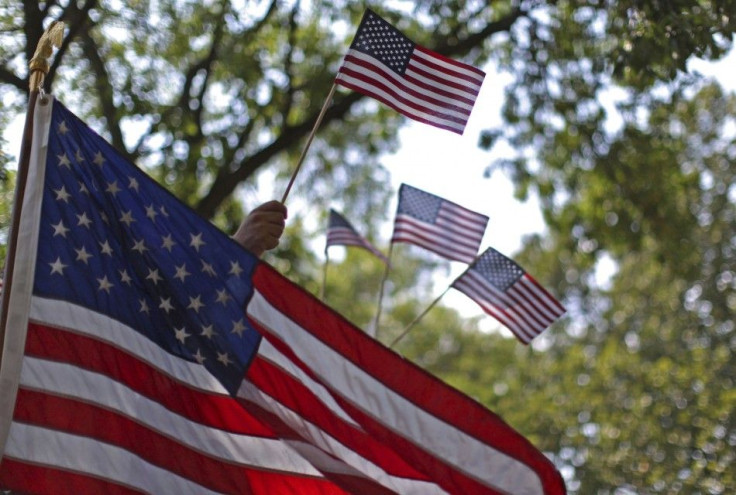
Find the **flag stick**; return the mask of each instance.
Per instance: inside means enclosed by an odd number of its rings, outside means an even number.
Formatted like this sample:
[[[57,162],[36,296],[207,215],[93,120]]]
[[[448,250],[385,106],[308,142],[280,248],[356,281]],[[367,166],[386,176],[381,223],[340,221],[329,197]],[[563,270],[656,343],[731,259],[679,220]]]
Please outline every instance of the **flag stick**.
[[[325,261],[323,269],[323,275],[321,293],[320,299],[323,301],[325,300],[326,287],[327,271],[329,262],[328,249],[326,246],[325,251]]]
[[[20,223],[21,209],[27,181],[32,142],[34,111],[40,93],[42,93],[45,76],[50,68],[47,60],[53,52],[53,46],[61,46],[65,24],[60,21],[53,21],[40,38],[33,56],[29,62],[29,96],[26,116],[22,138],[16,177],[16,182],[11,221],[7,246],[7,251],[3,281],[2,300],[0,304],[0,363],[3,355],[10,295],[18,244],[17,231]],[[45,99],[41,94],[41,103]]]
[[[373,337],[377,338],[379,327],[379,322],[381,314],[382,308],[382,302],[384,290],[385,282],[388,276],[391,264],[391,260],[393,249],[393,241],[390,245],[385,269],[383,277],[380,284],[379,295],[377,307],[377,311],[374,322],[373,329]]]
[[[457,276],[439,296],[419,315],[410,323],[400,335],[395,338],[393,342],[388,346],[392,349],[394,345],[405,336],[414,325],[431,310],[450,289],[454,283],[466,274],[475,264],[481,255],[479,253],[475,258],[466,268],[461,274]]]
[[[432,309],[449,290],[451,288],[451,284],[420,314],[408,325],[400,335],[396,337],[388,347],[393,348],[413,327],[422,318]]]
[[[295,180],[296,176],[299,171],[316,132],[320,125],[335,92],[337,86],[334,82],[326,99],[309,136],[293,173],[282,198],[281,202],[285,203],[287,197]]]

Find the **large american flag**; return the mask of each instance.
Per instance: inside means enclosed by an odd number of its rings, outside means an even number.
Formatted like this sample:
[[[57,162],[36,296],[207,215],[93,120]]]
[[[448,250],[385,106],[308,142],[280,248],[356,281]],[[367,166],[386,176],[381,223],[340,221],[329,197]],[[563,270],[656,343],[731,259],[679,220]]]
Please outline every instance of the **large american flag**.
[[[560,494],[565,490],[559,474],[548,459],[492,412],[393,353],[245,250],[169,194],[121,156],[61,104],[36,105],[33,150],[18,231],[19,246],[12,280],[5,279],[5,291],[10,298],[0,383],[0,488],[27,493],[328,494],[361,493],[475,493]]]
[[[484,72],[472,66],[450,59],[414,43],[398,30],[371,10],[367,9],[336,77],[336,83],[374,98],[388,105],[409,118],[457,133],[462,135],[485,76]]]
[[[423,247],[451,260],[470,263],[476,258],[488,221],[488,217],[432,194],[403,183],[399,190],[398,206],[394,224],[394,229],[391,241],[409,243]]]
[[[333,209],[330,209],[329,213],[328,228],[326,238],[325,252],[331,246],[336,245],[353,246],[360,247],[369,251],[383,261],[388,262],[386,256],[376,248],[366,239],[358,233],[352,225],[343,216]]]
[[[492,248],[488,248],[451,286],[464,293],[479,304],[485,312],[492,316],[513,332],[516,337],[526,344],[564,314],[566,311],[560,302],[556,299],[514,261]]]

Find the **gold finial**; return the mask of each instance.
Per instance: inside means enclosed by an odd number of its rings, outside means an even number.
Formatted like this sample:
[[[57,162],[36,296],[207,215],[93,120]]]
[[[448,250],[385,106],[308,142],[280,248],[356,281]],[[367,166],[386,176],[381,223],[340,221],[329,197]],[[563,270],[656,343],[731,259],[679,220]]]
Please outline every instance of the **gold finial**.
[[[30,73],[30,92],[39,91],[42,87],[44,79],[50,68],[48,61],[53,52],[53,46],[60,47],[62,42],[65,26],[62,21],[53,21],[40,38],[34,55],[29,63]]]

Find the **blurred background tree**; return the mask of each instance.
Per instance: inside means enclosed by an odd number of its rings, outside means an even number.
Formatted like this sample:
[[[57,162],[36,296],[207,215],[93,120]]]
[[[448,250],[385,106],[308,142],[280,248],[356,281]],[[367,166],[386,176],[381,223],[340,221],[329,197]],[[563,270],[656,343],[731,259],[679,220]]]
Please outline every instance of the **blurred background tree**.
[[[520,199],[533,195],[540,199],[547,228],[543,235],[529,236],[515,258],[568,306],[569,315],[527,348],[501,334],[480,332],[478,323],[440,305],[397,345],[398,351],[491,408],[555,460],[571,493],[628,494],[670,493],[723,494],[736,492],[734,414],[736,279],[736,155],[733,94],[687,70],[690,59],[718,60],[731,48],[735,25],[736,2],[725,0],[578,2],[529,0],[396,2],[173,0],[115,2],[105,0],[0,2],[0,135],[14,116],[25,112],[28,62],[44,29],[54,19],[68,24],[65,42],[55,56],[45,85],[72,109],[175,194],[228,232],[233,230],[263,184],[282,192],[366,5],[379,12],[418,43],[477,66],[490,65],[510,74],[502,125],[482,133],[478,144],[489,151],[488,176],[504,172],[514,181]],[[316,294],[321,287],[321,237],[330,205],[342,210],[373,240],[389,218],[390,171],[381,166],[381,157],[397,148],[397,131],[404,121],[398,114],[358,94],[339,91],[318,134],[291,197],[298,197],[283,244],[266,258],[282,272]],[[399,253],[385,299],[391,301],[382,324],[382,341],[389,342],[429,303],[433,273],[448,266],[411,251]],[[382,266],[365,253],[349,251],[329,267],[327,302],[364,329],[370,324]],[[0,229],[7,226],[12,157],[0,156],[4,193],[0,201]],[[504,143],[514,154],[494,162],[494,148]]]

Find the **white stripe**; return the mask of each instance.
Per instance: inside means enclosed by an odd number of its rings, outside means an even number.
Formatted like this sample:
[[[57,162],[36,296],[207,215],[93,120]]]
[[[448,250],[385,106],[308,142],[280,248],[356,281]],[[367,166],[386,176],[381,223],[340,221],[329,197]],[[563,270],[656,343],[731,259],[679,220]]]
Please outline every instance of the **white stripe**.
[[[358,51],[349,50],[348,55],[358,59],[374,67],[373,71],[355,63],[348,61],[344,62],[343,66],[364,74],[372,75],[376,73],[382,77],[378,78],[387,85],[393,88],[402,94],[404,91],[398,88],[407,88],[422,94],[426,94],[430,95],[435,99],[467,110],[467,112],[458,112],[453,114],[461,118],[466,118],[472,109],[474,105],[465,102],[443,94],[434,92],[433,88],[440,86],[442,90],[456,94],[466,100],[476,100],[473,96],[450,87],[443,86],[439,83],[435,81],[428,83],[429,87],[421,86],[406,80],[388,68],[378,60],[371,56]],[[434,107],[448,113],[449,111],[441,107]],[[421,104],[421,100],[415,102]]]
[[[449,241],[445,242],[436,242],[421,238],[412,231],[399,229],[392,238],[392,242],[404,242],[420,246],[435,252],[443,256],[467,263],[471,263],[475,258],[477,250],[475,251],[468,247],[459,246],[457,243],[453,243]]]
[[[442,84],[456,84],[468,89],[464,91],[458,89],[453,86],[443,86],[444,89],[471,99],[479,92],[480,86],[472,82],[447,74],[428,65],[419,60],[411,59],[405,71],[405,76],[413,78],[427,85],[432,85],[436,86]],[[430,73],[443,81],[439,82],[435,79],[429,78],[419,72],[419,70]]]
[[[432,111],[431,105],[421,102],[421,106],[428,111],[424,111],[411,107],[396,99],[394,95],[386,92],[370,83],[347,75],[343,73],[339,73],[336,78],[337,82],[343,81],[349,84],[352,84],[364,90],[371,95],[376,95],[385,99],[398,109],[401,112],[415,119],[423,119],[433,123],[437,123],[450,128],[459,132],[464,130],[465,124],[443,118],[441,114]],[[436,112],[449,113],[446,109],[441,109],[437,108]],[[463,121],[467,122],[467,116],[462,116]],[[410,97],[410,95],[403,93],[404,97]],[[373,76],[376,73],[369,73]]]
[[[72,398],[110,410],[129,418],[142,425],[194,450],[229,462],[262,468],[301,473],[313,476],[320,475],[297,454],[278,440],[225,432],[184,418],[122,384],[102,375],[67,364],[26,357],[21,378],[22,385],[32,389]]]
[[[0,362],[0,437],[0,459],[1,459],[12,419],[25,345],[28,320],[28,310],[30,303],[35,271],[44,183],[47,146],[44,138],[48,135],[54,101],[53,97],[48,95],[45,105],[38,96],[35,107],[27,112],[34,112],[32,143],[29,160],[29,167],[16,236],[17,246],[13,277],[10,285],[4,289],[10,293],[3,295],[8,298],[6,321],[3,350]]]
[[[259,349],[258,355],[272,364],[278,367],[285,373],[291,376],[297,381],[301,383],[325,405],[334,413],[351,426],[360,429],[360,426],[339,406],[330,393],[324,386],[314,380],[299,367],[279,351],[265,339],[262,339]]]
[[[34,295],[31,310],[31,320],[54,327],[69,329],[75,333],[86,335],[125,350],[145,362],[177,380],[186,383],[190,386],[208,392],[228,396],[227,390],[201,365],[180,359],[166,352],[143,335],[118,321],[83,307],[63,301],[41,298]]]
[[[82,473],[108,480],[149,493],[204,494],[217,493],[191,481],[146,462],[127,450],[91,439],[62,432],[14,422],[11,426],[6,456],[31,463]]]
[[[480,74],[474,70],[471,70],[471,66],[466,67],[467,63],[460,66],[455,64],[449,63],[441,58],[432,55],[421,50],[414,50],[412,56],[416,62],[421,62],[425,65],[432,65],[444,67],[449,71],[472,78],[477,82],[475,86],[479,89],[483,82],[486,74]],[[459,79],[458,81],[465,85],[474,84],[464,79]]]
[[[314,466],[327,472],[350,475],[369,479],[398,493],[422,495],[440,494],[447,493],[434,483],[391,476],[380,467],[344,445],[319,427],[305,419],[256,387],[251,383],[244,381],[237,393],[238,397],[255,404],[275,414],[294,430],[316,447],[311,449],[294,447],[298,449]]]
[[[256,290],[248,307],[248,313],[284,342],[298,351],[300,358],[323,381],[330,384],[333,391],[397,434],[446,463],[487,485],[518,495],[543,494],[542,484],[535,471],[526,465],[429,414],[402,396],[389,389],[376,379],[344,358],[277,310]]]
[[[456,244],[477,251],[483,235],[482,233],[475,232],[453,226],[436,223],[430,223],[406,213],[396,214],[395,221],[395,229],[399,230],[404,229],[412,229],[417,231],[417,233],[426,232],[439,238],[437,243]]]

